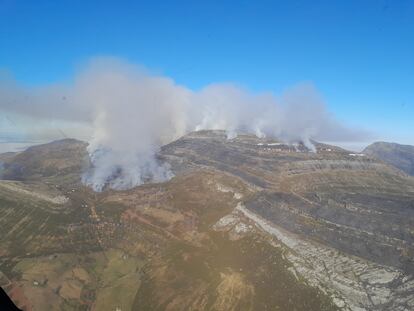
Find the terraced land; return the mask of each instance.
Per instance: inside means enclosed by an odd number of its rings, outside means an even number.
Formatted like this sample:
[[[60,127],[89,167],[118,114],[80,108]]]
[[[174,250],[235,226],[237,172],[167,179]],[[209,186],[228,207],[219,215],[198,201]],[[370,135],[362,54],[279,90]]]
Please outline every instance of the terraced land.
[[[414,179],[395,169],[368,157],[354,156],[342,149],[317,143],[318,153],[309,152],[303,145],[291,145],[246,135],[228,141],[221,131],[203,131],[190,134],[161,149],[159,157],[170,164],[175,175],[170,181],[159,184],[148,184],[125,191],[106,190],[101,193],[95,193],[80,183],[80,175],[85,164],[85,144],[70,139],[27,151],[31,155],[41,154],[41,159],[25,162],[29,155],[22,153],[4,158],[3,170],[9,180],[0,181],[0,284],[23,310],[338,310],[409,310],[414,306],[413,243]]]

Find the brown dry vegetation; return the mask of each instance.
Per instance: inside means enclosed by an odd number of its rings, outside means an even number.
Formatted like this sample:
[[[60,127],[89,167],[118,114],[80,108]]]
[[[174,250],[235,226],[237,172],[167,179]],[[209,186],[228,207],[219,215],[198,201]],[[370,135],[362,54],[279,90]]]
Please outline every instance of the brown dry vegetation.
[[[10,281],[6,289],[20,306],[25,305],[26,310],[135,310],[261,310],[337,310],[330,298],[290,272],[291,265],[284,256],[284,247],[273,247],[281,243],[253,228],[247,233],[219,232],[212,228],[218,220],[232,212],[239,202],[245,203],[249,209],[298,233],[309,232],[309,236],[320,242],[329,244],[337,236],[327,236],[323,217],[335,217],[326,212],[320,218],[317,212],[328,210],[350,211],[358,206],[360,213],[376,212],[375,208],[361,210],[366,198],[376,197],[379,202],[384,198],[395,204],[411,200],[414,187],[414,182],[395,170],[369,159],[353,159],[341,148],[333,148],[331,153],[323,149],[317,154],[297,152],[291,147],[259,148],[256,139],[249,136],[239,138],[229,143],[215,136],[200,140],[197,135],[210,135],[202,133],[182,139],[163,149],[162,154],[175,170],[177,176],[165,183],[143,185],[127,191],[106,191],[97,195],[79,183],[79,172],[84,162],[82,145],[65,142],[63,151],[72,156],[68,163],[57,145],[48,146],[49,152],[39,147],[17,157],[7,157],[9,174],[13,168],[12,163],[21,164],[26,161],[27,167],[11,185],[25,191],[14,191],[8,187],[0,188],[0,269]],[[69,199],[65,204],[57,205],[46,198],[63,195]],[[340,221],[347,221],[351,214],[344,214]],[[29,155],[41,155],[29,161]],[[349,251],[342,244],[337,247]]]

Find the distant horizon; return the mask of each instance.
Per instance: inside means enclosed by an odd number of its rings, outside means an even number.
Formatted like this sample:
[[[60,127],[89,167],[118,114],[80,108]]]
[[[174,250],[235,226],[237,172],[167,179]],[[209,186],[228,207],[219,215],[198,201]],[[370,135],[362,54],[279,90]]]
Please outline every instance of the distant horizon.
[[[0,0],[0,235],[0,284],[0,310],[5,298],[22,310],[223,310],[257,311],[268,310],[326,311],[351,310],[400,310],[414,307],[414,0],[258,0],[160,1]]]
[[[189,2],[141,2],[127,1],[122,4],[95,1],[62,3],[41,0],[34,2],[4,1],[0,5],[0,52],[0,92],[11,85],[26,90],[50,89],[60,85],[70,85],[87,62],[97,57],[106,56],[117,58],[160,76],[170,78],[178,85],[197,93],[208,85],[235,84],[253,94],[272,94],[277,97],[293,86],[303,84],[312,84],[326,105],[326,112],[345,127],[371,133],[372,138],[346,142],[350,146],[360,146],[379,140],[414,145],[414,76],[413,1],[324,1],[312,2],[300,0],[294,3],[286,1],[265,1],[261,2],[235,1],[199,3]],[[0,98],[0,133],[10,134],[10,139],[28,139],[34,135],[46,139],[61,137],[60,130],[71,131],[74,127],[57,119],[31,119],[14,110]],[[85,124],[79,124],[80,128],[74,130],[83,138],[91,136],[83,133]]]
[[[0,154],[4,153],[13,152],[20,152],[24,151],[28,148],[33,146],[45,144],[56,141],[67,139],[76,139],[87,142],[87,140],[83,140],[73,137],[64,137],[60,138],[57,138],[41,140],[2,140],[0,137]],[[401,145],[408,145],[406,144],[401,144],[397,142],[379,140],[368,143],[362,143],[358,144],[350,143],[336,143],[332,142],[318,141],[318,142],[340,147],[346,150],[356,152],[361,152],[368,146],[374,143],[380,142],[391,143],[395,143]],[[407,144],[411,147],[412,145]]]

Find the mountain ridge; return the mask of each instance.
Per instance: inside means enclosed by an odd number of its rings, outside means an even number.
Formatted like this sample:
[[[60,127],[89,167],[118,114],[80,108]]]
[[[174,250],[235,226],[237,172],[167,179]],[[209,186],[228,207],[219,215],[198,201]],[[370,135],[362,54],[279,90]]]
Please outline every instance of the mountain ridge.
[[[80,176],[87,167],[86,142],[69,141],[37,147],[4,162],[11,167],[25,165],[23,172],[13,176],[15,181],[0,181],[0,283],[19,307],[26,306],[27,310],[56,310],[83,306],[84,310],[113,310],[117,308],[137,310],[262,310],[269,306],[286,310],[408,310],[414,306],[414,231],[414,178],[387,164],[370,156],[352,153],[338,147],[315,143],[317,153],[311,152],[303,144],[288,144],[272,139],[262,139],[249,134],[227,139],[224,131],[201,131],[188,134],[161,148],[156,157],[168,163],[175,176],[171,180],[161,183],[149,183],[124,191],[105,190],[98,194],[81,183]]]
[[[414,146],[410,145],[404,145],[396,143],[388,142],[376,142],[364,148],[363,153],[377,158],[391,165],[400,169],[406,173],[413,176],[414,174]]]

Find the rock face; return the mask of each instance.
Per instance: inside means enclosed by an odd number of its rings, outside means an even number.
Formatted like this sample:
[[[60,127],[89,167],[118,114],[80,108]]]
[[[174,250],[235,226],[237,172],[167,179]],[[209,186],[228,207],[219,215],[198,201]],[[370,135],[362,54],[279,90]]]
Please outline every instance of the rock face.
[[[213,167],[239,177],[258,189],[254,196],[245,202],[247,209],[293,233],[299,234],[347,253],[383,264],[399,268],[414,274],[414,263],[412,259],[414,252],[414,180],[372,158],[361,156],[356,157],[342,149],[317,145],[318,153],[309,152],[302,146],[296,147],[280,144],[262,142],[258,138],[241,136],[229,142],[218,134],[207,139],[201,132],[179,140],[163,149],[163,155],[178,156],[180,160],[179,168],[186,161],[187,165],[203,165]]]
[[[411,310],[414,305],[414,179],[371,157],[350,153],[337,147],[316,144],[317,153],[310,152],[303,146],[291,146],[272,141],[265,141],[249,136],[242,136],[230,141],[221,136],[219,132],[199,133],[188,136],[164,148],[163,152],[179,171],[185,166],[203,165],[217,169],[238,177],[255,188],[255,194],[244,200],[244,215],[256,222],[261,229],[278,238],[290,251],[290,258],[299,274],[325,288],[335,289],[332,295],[340,306],[354,310],[364,309],[371,310]],[[260,220],[268,224],[264,228]]]
[[[372,156],[381,160],[400,169],[410,175],[414,175],[414,146],[397,144],[396,143],[380,142],[376,142],[366,147],[363,153]]]
[[[85,310],[275,310],[414,310],[414,178],[370,156],[351,153],[338,147],[315,143],[316,154],[301,144],[285,144],[279,141],[244,135],[228,140],[223,131],[201,131],[192,133],[160,149],[159,160],[168,162],[175,175],[170,181],[159,184],[148,184],[126,191],[106,191],[97,194],[80,184],[79,179],[86,153],[85,144],[75,141],[65,141],[3,158],[7,173],[15,165],[24,166],[21,174],[12,174],[14,181],[0,181],[0,285],[5,287],[11,297],[32,310],[80,309]],[[66,198],[57,203],[56,198]]]

